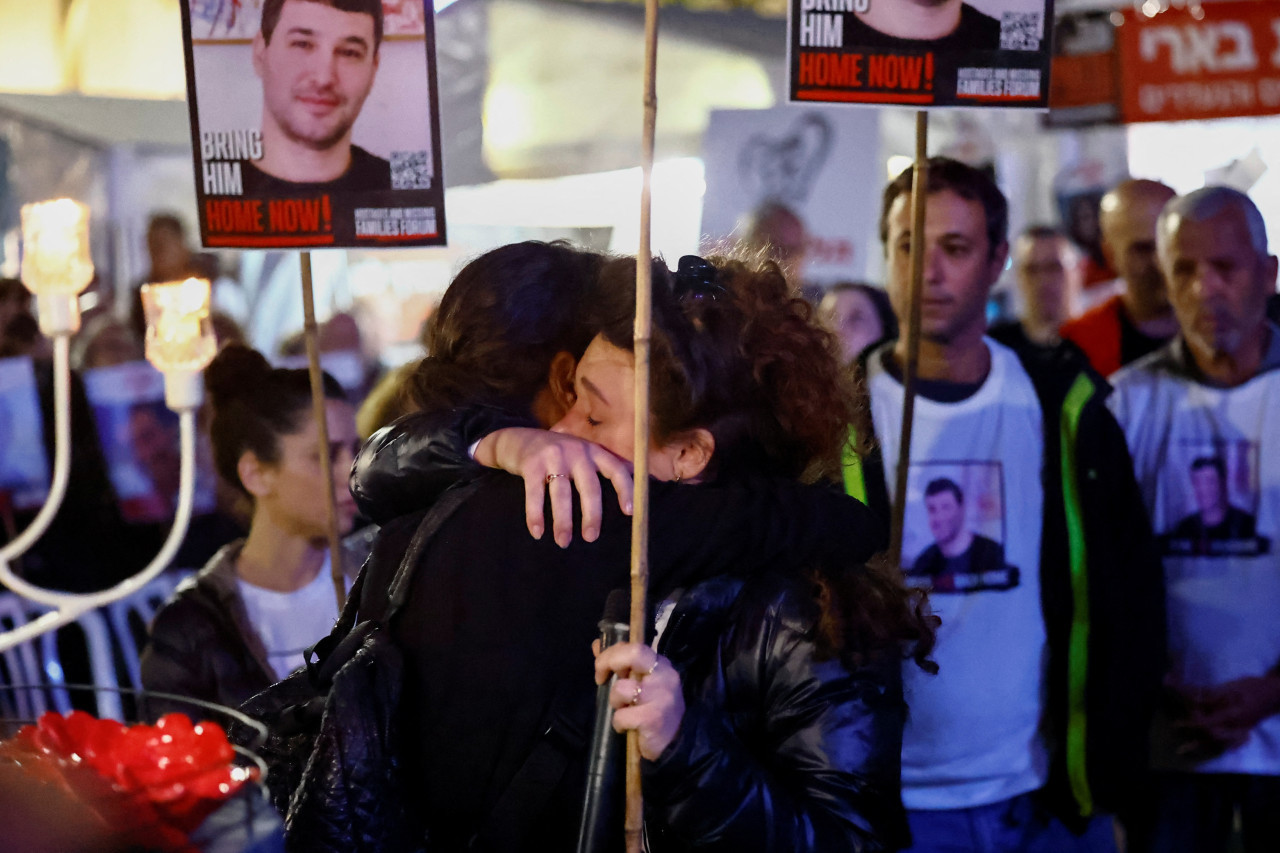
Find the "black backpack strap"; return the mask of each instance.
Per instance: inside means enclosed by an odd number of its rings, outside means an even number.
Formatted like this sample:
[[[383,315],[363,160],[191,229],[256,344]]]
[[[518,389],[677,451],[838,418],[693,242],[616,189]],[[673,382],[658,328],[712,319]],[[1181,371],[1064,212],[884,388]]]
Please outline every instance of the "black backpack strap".
[[[474,479],[453,486],[441,495],[420,523],[408,545],[395,575],[390,582],[387,608],[380,621],[385,625],[390,625],[392,620],[406,602],[414,572],[427,544],[441,526],[477,489],[479,480]]]
[[[389,600],[386,611],[378,620],[383,625],[389,625],[391,619],[405,603],[414,570],[430,538],[461,504],[475,492],[478,480],[472,480],[460,483],[444,492],[422,518],[389,584]],[[371,561],[367,561],[358,574],[334,628],[305,653],[306,666],[313,683],[319,683],[320,671],[335,649],[349,637],[360,619],[360,610],[366,578],[371,570]]]

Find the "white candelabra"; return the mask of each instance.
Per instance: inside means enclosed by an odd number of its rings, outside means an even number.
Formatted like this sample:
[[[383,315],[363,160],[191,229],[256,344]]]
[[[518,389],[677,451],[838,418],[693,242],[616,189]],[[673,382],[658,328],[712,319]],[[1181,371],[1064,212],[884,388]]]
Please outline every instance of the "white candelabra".
[[[203,398],[200,372],[215,355],[216,343],[209,318],[210,282],[198,279],[143,285],[142,296],[147,321],[146,356],[165,376],[166,404],[179,415],[181,456],[179,496],[173,527],[155,558],[138,573],[108,589],[88,594],[62,592],[37,586],[16,575],[9,564],[25,552],[45,533],[60,507],[68,485],[71,452],[70,407],[70,337],[79,329],[80,319],[77,298],[93,278],[89,246],[89,209],[67,198],[22,207],[23,251],[20,277],[36,297],[41,331],[53,340],[55,446],[53,472],[48,498],[28,528],[0,550],[0,582],[17,594],[53,609],[32,621],[0,634],[0,652],[75,620],[88,611],[133,594],[167,567],[179,548],[190,522],[195,484],[196,412]]]

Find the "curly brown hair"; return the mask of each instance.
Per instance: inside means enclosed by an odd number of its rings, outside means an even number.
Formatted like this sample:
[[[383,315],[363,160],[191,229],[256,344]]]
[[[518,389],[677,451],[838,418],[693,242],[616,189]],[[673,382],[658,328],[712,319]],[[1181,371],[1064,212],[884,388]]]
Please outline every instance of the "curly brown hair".
[[[715,452],[705,476],[745,471],[811,480],[838,472],[842,450],[858,413],[851,375],[841,366],[835,337],[816,322],[814,306],[796,294],[775,262],[766,261],[753,265],[734,257],[715,256],[705,259],[714,278],[714,293],[690,291],[658,260],[653,267],[654,292],[651,343],[651,403],[653,431],[660,442],[692,428],[706,428],[715,438]],[[597,327],[606,340],[620,348],[632,350],[635,260],[620,259],[607,262],[602,269]]]
[[[835,338],[817,323],[813,306],[795,293],[776,264],[715,255],[672,274],[660,260],[653,264],[653,319],[651,335],[651,406],[654,437],[660,443],[688,429],[706,428],[715,438],[715,449],[705,477],[750,473],[812,480],[838,471],[852,425],[859,436],[868,435],[864,393],[858,393],[855,376],[842,366]],[[929,659],[938,621],[930,612],[924,591],[906,588],[901,570],[880,557],[864,565],[828,559],[809,572],[821,610],[816,639],[819,655],[857,668],[888,655],[909,656],[928,672],[938,669]],[[617,259],[603,265],[595,326],[611,345],[633,350],[635,260]]]

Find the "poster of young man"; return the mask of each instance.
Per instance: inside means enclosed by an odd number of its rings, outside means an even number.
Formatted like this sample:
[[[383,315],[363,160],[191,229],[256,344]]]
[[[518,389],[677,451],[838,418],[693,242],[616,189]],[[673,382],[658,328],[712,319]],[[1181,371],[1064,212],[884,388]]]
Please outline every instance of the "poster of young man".
[[[432,13],[422,0],[183,0],[190,116],[202,240],[206,247],[279,248],[440,245],[446,243]]]
[[[790,0],[788,21],[789,81],[790,100],[923,106],[986,106],[1042,108],[1048,107],[1050,52],[1049,28],[1053,21],[1053,0]]]
[[[51,469],[43,441],[44,427],[33,362],[29,357],[0,358],[0,492],[6,493],[13,509],[28,510],[40,507],[48,496]]]
[[[147,361],[140,361],[82,371],[87,398],[94,413],[101,448],[124,520],[130,523],[165,523],[174,517],[180,482],[179,416],[164,405],[164,376]],[[193,506],[194,516],[215,510],[215,476],[208,439],[202,437],[197,447],[196,484]]]

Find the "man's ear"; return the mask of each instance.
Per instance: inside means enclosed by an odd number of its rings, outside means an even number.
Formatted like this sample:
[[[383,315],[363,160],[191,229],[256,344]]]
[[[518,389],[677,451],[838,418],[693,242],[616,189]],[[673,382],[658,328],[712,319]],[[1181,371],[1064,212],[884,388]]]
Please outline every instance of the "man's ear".
[[[715,439],[711,432],[703,428],[697,428],[683,433],[667,444],[668,448],[672,455],[673,472],[680,480],[696,482],[709,465],[715,451]]]
[[[577,361],[569,352],[561,351],[554,356],[551,363],[548,378],[548,387],[556,404],[567,411],[576,403],[576,394],[574,390],[574,379]]]
[[[241,456],[237,464],[237,473],[244,488],[256,499],[264,496],[270,492],[274,481],[273,471],[271,467],[265,464],[251,451],[245,451]]]

